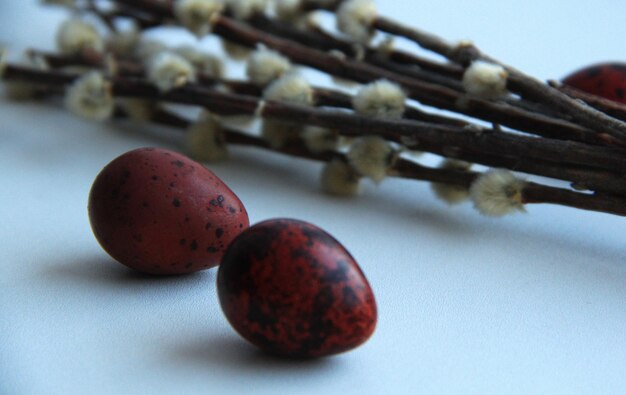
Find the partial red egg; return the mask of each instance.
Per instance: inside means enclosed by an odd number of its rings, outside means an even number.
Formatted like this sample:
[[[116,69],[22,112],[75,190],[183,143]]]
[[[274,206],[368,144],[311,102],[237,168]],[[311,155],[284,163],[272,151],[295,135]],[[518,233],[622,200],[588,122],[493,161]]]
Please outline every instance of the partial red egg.
[[[176,152],[154,148],[141,148],[121,155],[106,166],[97,177],[90,192],[88,209],[92,230],[104,250],[121,263],[140,272],[155,274],[180,274],[189,273],[217,266],[231,241],[241,232],[249,226],[248,216],[243,204],[224,182],[202,165]]]
[[[309,223],[291,219],[274,219],[257,224],[240,234],[229,247],[219,268],[217,281],[219,300],[224,313],[232,326],[241,336],[266,352],[291,357],[319,357],[331,355],[354,349],[366,341],[373,333],[377,319],[377,308],[373,292],[365,276],[352,256],[338,241],[321,229]]]
[[[593,94],[620,103],[626,104],[626,63],[601,63],[581,69],[571,74],[563,79],[564,84],[575,88],[590,94]]]

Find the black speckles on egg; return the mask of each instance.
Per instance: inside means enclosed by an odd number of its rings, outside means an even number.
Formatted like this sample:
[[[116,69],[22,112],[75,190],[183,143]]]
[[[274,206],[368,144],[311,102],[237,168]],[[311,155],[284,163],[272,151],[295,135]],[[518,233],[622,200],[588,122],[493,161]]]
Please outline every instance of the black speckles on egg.
[[[340,283],[344,282],[348,280],[348,275],[350,268],[349,264],[346,261],[340,260],[336,262],[337,267],[333,269],[326,269],[323,274],[323,280],[332,283]]]
[[[89,200],[89,214],[94,234],[105,250],[115,259],[132,268],[146,273],[161,274],[181,274],[219,265],[223,252],[222,246],[231,242],[241,229],[237,226],[243,222],[247,228],[247,216],[232,212],[228,207],[238,210],[242,208],[242,204],[234,193],[206,168],[179,154],[158,149],[139,149],[127,153],[114,160],[101,171],[92,187]],[[224,231],[219,240],[216,236],[216,227]],[[158,271],[154,265],[159,265]]]
[[[354,307],[359,305],[360,301],[356,294],[356,292],[349,286],[344,286],[342,291],[343,295],[343,303],[348,307]]]
[[[217,228],[215,232],[215,235],[218,239],[222,237],[224,233],[224,230],[221,228]]]
[[[598,76],[602,73],[602,68],[598,66],[594,67],[592,67],[587,70],[586,73],[587,77],[592,78],[594,78]]]
[[[235,214],[236,213],[236,209],[234,207],[230,206],[228,206],[228,210],[231,214]]]
[[[598,64],[581,69],[569,75],[563,79],[563,84],[593,95],[597,95],[606,99],[621,103],[626,105],[626,63],[611,63]]]
[[[250,308],[248,313],[247,318],[250,322],[253,322],[264,328],[270,327],[275,325],[277,321],[276,317],[273,317],[272,315],[264,313],[260,306],[256,304],[252,304]]]
[[[376,321],[376,306],[371,288],[354,260],[341,244],[321,229],[297,220],[280,219],[262,222],[241,233],[229,246],[222,260],[218,274],[218,291],[221,307],[232,326],[245,338],[268,352],[295,357],[313,357],[331,355],[352,349],[363,343],[373,332]]]
[[[223,208],[225,199],[224,196],[220,195],[215,199],[213,199],[210,201],[210,205],[217,207]]]

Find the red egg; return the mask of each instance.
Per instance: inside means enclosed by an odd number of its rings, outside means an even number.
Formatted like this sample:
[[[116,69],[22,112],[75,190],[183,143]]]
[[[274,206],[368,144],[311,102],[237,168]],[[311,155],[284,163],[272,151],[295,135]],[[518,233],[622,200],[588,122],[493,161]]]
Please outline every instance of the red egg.
[[[564,84],[578,89],[587,93],[593,94],[616,102],[626,104],[626,63],[603,63],[581,69],[571,74],[562,80]]]
[[[319,357],[340,353],[354,348],[365,342],[373,333],[377,319],[377,310],[374,296],[369,284],[356,262],[346,249],[326,232],[311,224],[291,219],[275,219],[260,223],[243,232],[232,243],[225,254],[219,269],[217,283],[220,303],[225,315],[235,330],[248,341],[270,353],[293,357]]]
[[[200,164],[172,151],[153,148],[141,148],[124,154],[109,163],[98,175],[91,188],[88,211],[92,229],[97,239],[106,252],[122,264],[145,273],[160,274],[183,274],[217,266],[230,242],[249,225],[247,213],[241,201],[216,175]]]

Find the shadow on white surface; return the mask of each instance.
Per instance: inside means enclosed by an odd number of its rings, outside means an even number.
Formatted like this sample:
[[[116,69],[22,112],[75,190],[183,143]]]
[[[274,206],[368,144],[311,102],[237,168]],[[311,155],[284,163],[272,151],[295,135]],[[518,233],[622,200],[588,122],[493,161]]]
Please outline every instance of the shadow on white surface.
[[[44,275],[54,283],[65,284],[77,283],[81,285],[104,287],[113,290],[125,289],[130,290],[142,289],[151,290],[157,287],[182,287],[189,285],[196,284],[200,281],[213,284],[215,279],[215,269],[190,274],[174,276],[163,276],[144,274],[133,270],[126,267],[107,256],[96,256],[76,259],[72,261],[49,265],[44,268]]]
[[[230,371],[230,374],[236,374],[262,376],[278,370],[287,374],[319,374],[332,369],[336,369],[341,362],[338,358],[321,358],[315,359],[293,358],[285,358],[269,354],[257,349],[233,333],[232,335],[216,335],[211,338],[185,342],[181,342],[180,346],[171,350],[172,354],[168,356],[168,363],[184,366],[194,366],[195,368],[216,370],[215,369]]]

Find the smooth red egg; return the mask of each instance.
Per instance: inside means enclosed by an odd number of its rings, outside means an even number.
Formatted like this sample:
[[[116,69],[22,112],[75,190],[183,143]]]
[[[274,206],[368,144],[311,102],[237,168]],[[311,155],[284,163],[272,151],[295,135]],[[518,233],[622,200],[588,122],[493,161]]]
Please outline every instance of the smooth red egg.
[[[593,94],[620,103],[626,104],[626,63],[601,63],[581,69],[571,74],[563,79],[564,84],[575,88],[590,94]]]
[[[95,236],[105,251],[122,264],[144,273],[161,274],[180,274],[189,273],[217,266],[231,241],[241,232],[249,226],[248,216],[243,204],[224,182],[202,165],[176,152],[154,148],[141,148],[121,155],[106,166],[96,178],[90,192],[88,209],[91,226]]]
[[[263,350],[275,354],[292,357],[319,357],[340,353],[354,348],[365,342],[373,333],[377,319],[377,309],[373,292],[367,280],[353,257],[338,241],[321,229],[309,223],[291,219],[273,219],[258,224],[241,233],[229,247],[219,268],[217,281],[219,300],[225,315],[235,330],[243,337]]]

